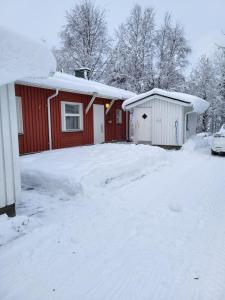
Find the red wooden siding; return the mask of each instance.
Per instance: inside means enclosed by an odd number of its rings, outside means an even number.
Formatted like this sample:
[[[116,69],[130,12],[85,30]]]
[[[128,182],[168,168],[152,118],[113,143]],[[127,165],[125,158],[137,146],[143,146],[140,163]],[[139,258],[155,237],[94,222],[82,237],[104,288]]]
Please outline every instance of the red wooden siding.
[[[32,87],[28,87],[19,85],[16,85],[15,89],[16,93],[16,96],[20,96],[22,99],[22,104],[23,126],[23,134],[19,135],[19,145],[20,153],[28,153],[37,152],[49,149],[48,142],[48,128],[47,107],[47,103],[46,99],[51,93],[51,91]]]
[[[92,117],[90,112],[85,116],[85,110],[90,100],[90,97],[86,95],[74,94],[66,92],[59,92],[59,95],[51,100],[51,108],[52,130],[52,143],[53,149],[75,146],[91,144],[93,143],[93,129],[91,125]],[[83,104],[83,130],[76,132],[63,132],[61,124],[61,101],[76,102]]]
[[[84,112],[91,99],[91,96],[83,95],[60,91],[58,96],[51,100],[51,111],[52,133],[52,143],[53,149],[82,145],[93,144],[93,105],[87,114]],[[48,126],[47,103],[47,98],[54,93],[54,91],[41,88],[31,87],[20,85],[16,85],[16,96],[20,96],[22,100],[23,123],[24,133],[19,136],[19,145],[21,154],[43,151],[49,149],[48,138]],[[83,104],[83,130],[79,132],[62,132],[61,125],[61,101],[78,102]],[[116,140],[126,140],[126,115],[124,111],[122,114],[122,124],[116,125],[116,109],[121,109],[122,101],[115,101],[115,102],[107,115],[105,115],[105,141],[108,142]],[[110,100],[97,98],[94,103],[97,104],[103,104],[110,103]]]

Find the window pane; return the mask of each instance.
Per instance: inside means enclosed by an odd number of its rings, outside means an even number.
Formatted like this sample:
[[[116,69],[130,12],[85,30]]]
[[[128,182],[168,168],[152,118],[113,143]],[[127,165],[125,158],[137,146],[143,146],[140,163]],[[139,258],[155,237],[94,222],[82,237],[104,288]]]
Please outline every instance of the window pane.
[[[118,109],[116,111],[116,124],[122,124],[122,110]]]
[[[66,116],[66,130],[75,130],[80,129],[80,117],[78,116]]]
[[[79,114],[79,105],[69,104],[65,104],[65,113],[72,114]]]

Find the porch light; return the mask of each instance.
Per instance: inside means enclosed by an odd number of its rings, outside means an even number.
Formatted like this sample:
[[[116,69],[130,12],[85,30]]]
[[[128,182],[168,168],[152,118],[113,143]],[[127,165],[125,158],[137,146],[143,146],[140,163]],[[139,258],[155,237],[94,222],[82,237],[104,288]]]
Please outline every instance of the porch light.
[[[107,103],[105,105],[106,109],[108,109],[110,105],[111,104]]]

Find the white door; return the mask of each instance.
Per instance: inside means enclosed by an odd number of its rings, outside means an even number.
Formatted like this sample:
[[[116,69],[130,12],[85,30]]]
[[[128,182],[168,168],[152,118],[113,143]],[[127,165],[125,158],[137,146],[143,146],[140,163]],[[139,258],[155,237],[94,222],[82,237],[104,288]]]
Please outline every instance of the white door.
[[[135,143],[138,142],[150,142],[152,141],[152,137],[151,118],[151,108],[135,108],[134,111],[134,139]]]
[[[104,105],[93,104],[93,113],[94,119],[93,117],[94,125],[94,144],[97,144],[105,142],[105,122],[104,109]]]

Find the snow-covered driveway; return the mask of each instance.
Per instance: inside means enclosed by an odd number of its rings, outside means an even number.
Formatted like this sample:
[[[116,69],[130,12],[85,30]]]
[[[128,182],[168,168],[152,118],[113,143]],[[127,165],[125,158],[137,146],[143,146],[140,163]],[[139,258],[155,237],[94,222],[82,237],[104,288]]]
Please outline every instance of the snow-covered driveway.
[[[69,299],[96,300],[182,300],[223,300],[225,293],[225,202],[224,184],[225,164],[224,157],[211,157],[208,148],[193,149],[192,144],[183,151],[166,151],[156,147],[108,144],[96,146],[68,149],[43,153],[21,158],[23,186],[23,200],[18,207],[18,215],[15,219],[0,218],[0,299],[5,300],[29,300],[50,299],[65,300]]]

